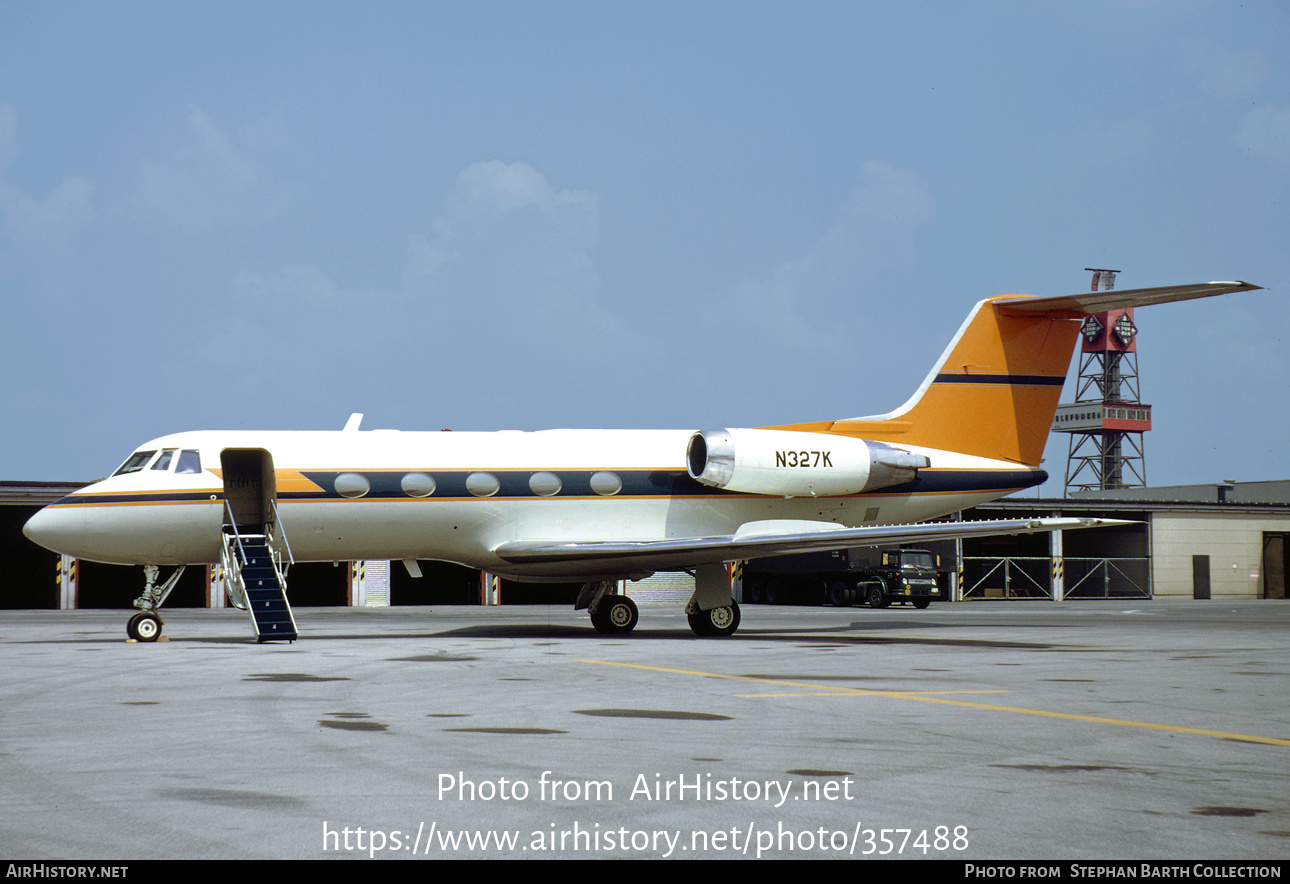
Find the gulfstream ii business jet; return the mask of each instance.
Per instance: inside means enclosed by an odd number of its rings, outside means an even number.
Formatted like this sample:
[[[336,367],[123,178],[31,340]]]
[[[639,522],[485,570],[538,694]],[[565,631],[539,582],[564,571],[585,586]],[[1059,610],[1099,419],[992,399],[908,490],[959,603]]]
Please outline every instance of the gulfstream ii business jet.
[[[1243,282],[1212,283],[1045,298],[1005,295],[979,302],[917,391],[901,408],[884,415],[759,428],[703,430],[552,430],[536,432],[435,432],[363,431],[355,414],[343,430],[327,432],[200,431],[164,436],[141,445],[115,473],[44,508],[24,526],[27,537],[56,552],[92,561],[145,566],[146,588],[127,630],[135,638],[154,641],[162,629],[158,609],[187,564],[223,564],[230,601],[253,612],[259,639],[294,639],[297,631],[284,595],[284,568],[291,562],[398,558],[418,577],[417,559],[444,560],[522,581],[583,581],[578,602],[601,632],[629,633],[638,621],[637,607],[618,585],[660,571],[691,571],[697,587],[685,610],[698,635],[730,635],[739,626],[739,607],[731,596],[725,563],[756,557],[871,545],[1087,527],[1108,521],[1066,518],[918,524],[1043,482],[1048,477],[1039,465],[1083,317],[1119,307],[1136,307],[1260,288]],[[162,565],[177,568],[162,585],[156,583]]]

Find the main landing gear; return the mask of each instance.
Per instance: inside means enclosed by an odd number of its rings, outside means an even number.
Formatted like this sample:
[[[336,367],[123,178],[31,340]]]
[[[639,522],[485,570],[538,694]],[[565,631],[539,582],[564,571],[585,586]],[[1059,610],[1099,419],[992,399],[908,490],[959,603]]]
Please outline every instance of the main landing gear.
[[[729,579],[724,565],[701,565],[695,570],[696,590],[685,608],[689,625],[694,634],[701,637],[722,637],[734,634],[740,625],[740,607],[731,596]],[[575,605],[575,610],[588,609],[595,630],[604,634],[623,635],[631,632],[637,624],[639,615],[636,603],[628,597],[617,593],[618,581],[592,581],[584,583]]]
[[[632,599],[623,595],[611,595],[602,599],[597,609],[591,613],[592,624],[600,632],[610,634],[629,634],[637,624],[639,617],[638,608]]]
[[[181,566],[159,587],[155,585],[160,569],[154,565],[145,565],[144,569],[146,584],[143,593],[133,604],[143,610],[130,618],[127,625],[127,633],[130,639],[140,642],[156,642],[161,635],[164,623],[160,617],[159,611],[165,600],[177,584],[187,566]]]
[[[627,596],[613,593],[617,586],[617,581],[592,581],[584,584],[575,606],[575,610],[588,609],[593,625],[598,632],[609,634],[628,634],[635,628],[639,619],[638,609],[634,601]]]
[[[740,608],[731,595],[729,575],[724,564],[702,564],[695,569],[695,591],[685,609],[690,627],[694,634],[701,637],[722,637],[734,634],[740,623]]]
[[[706,637],[716,637],[732,635],[737,629],[741,620],[739,605],[732,600],[728,606],[717,607],[704,611],[696,610],[692,612],[687,608],[687,617],[691,629],[697,636]]]

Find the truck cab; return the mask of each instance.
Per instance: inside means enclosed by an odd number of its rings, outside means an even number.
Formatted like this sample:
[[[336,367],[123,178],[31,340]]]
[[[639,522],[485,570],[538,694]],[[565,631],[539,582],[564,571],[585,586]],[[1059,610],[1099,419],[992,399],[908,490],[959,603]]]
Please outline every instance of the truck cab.
[[[854,603],[854,596],[858,595],[873,608],[884,608],[891,604],[908,602],[918,609],[926,608],[933,600],[947,599],[948,572],[939,569],[938,557],[924,549],[897,549],[893,550],[852,550],[852,564],[855,577],[854,588],[844,585],[843,604]],[[839,600],[833,598],[836,583],[830,587],[831,601],[837,605]]]

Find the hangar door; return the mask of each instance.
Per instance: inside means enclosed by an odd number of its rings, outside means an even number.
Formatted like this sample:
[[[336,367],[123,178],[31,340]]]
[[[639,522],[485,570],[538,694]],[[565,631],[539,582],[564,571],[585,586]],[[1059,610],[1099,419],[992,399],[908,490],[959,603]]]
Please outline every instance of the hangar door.
[[[1263,553],[1262,557],[1263,589],[1262,597],[1269,599],[1286,599],[1286,551],[1290,534],[1265,532],[1263,536]]]

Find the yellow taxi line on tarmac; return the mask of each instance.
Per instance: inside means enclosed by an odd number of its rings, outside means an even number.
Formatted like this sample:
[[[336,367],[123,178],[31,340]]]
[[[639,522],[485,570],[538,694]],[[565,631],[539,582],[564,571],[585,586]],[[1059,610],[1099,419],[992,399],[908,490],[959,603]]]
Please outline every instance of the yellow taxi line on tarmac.
[[[1277,738],[1163,724],[1059,712],[951,699],[914,692],[881,691],[797,682],[628,663],[584,659],[577,662],[637,669],[667,673],[810,689],[813,695],[844,695],[882,697],[957,706],[988,711],[1005,712],[1077,721],[1212,737],[1269,745],[1290,747],[1290,740]]]

